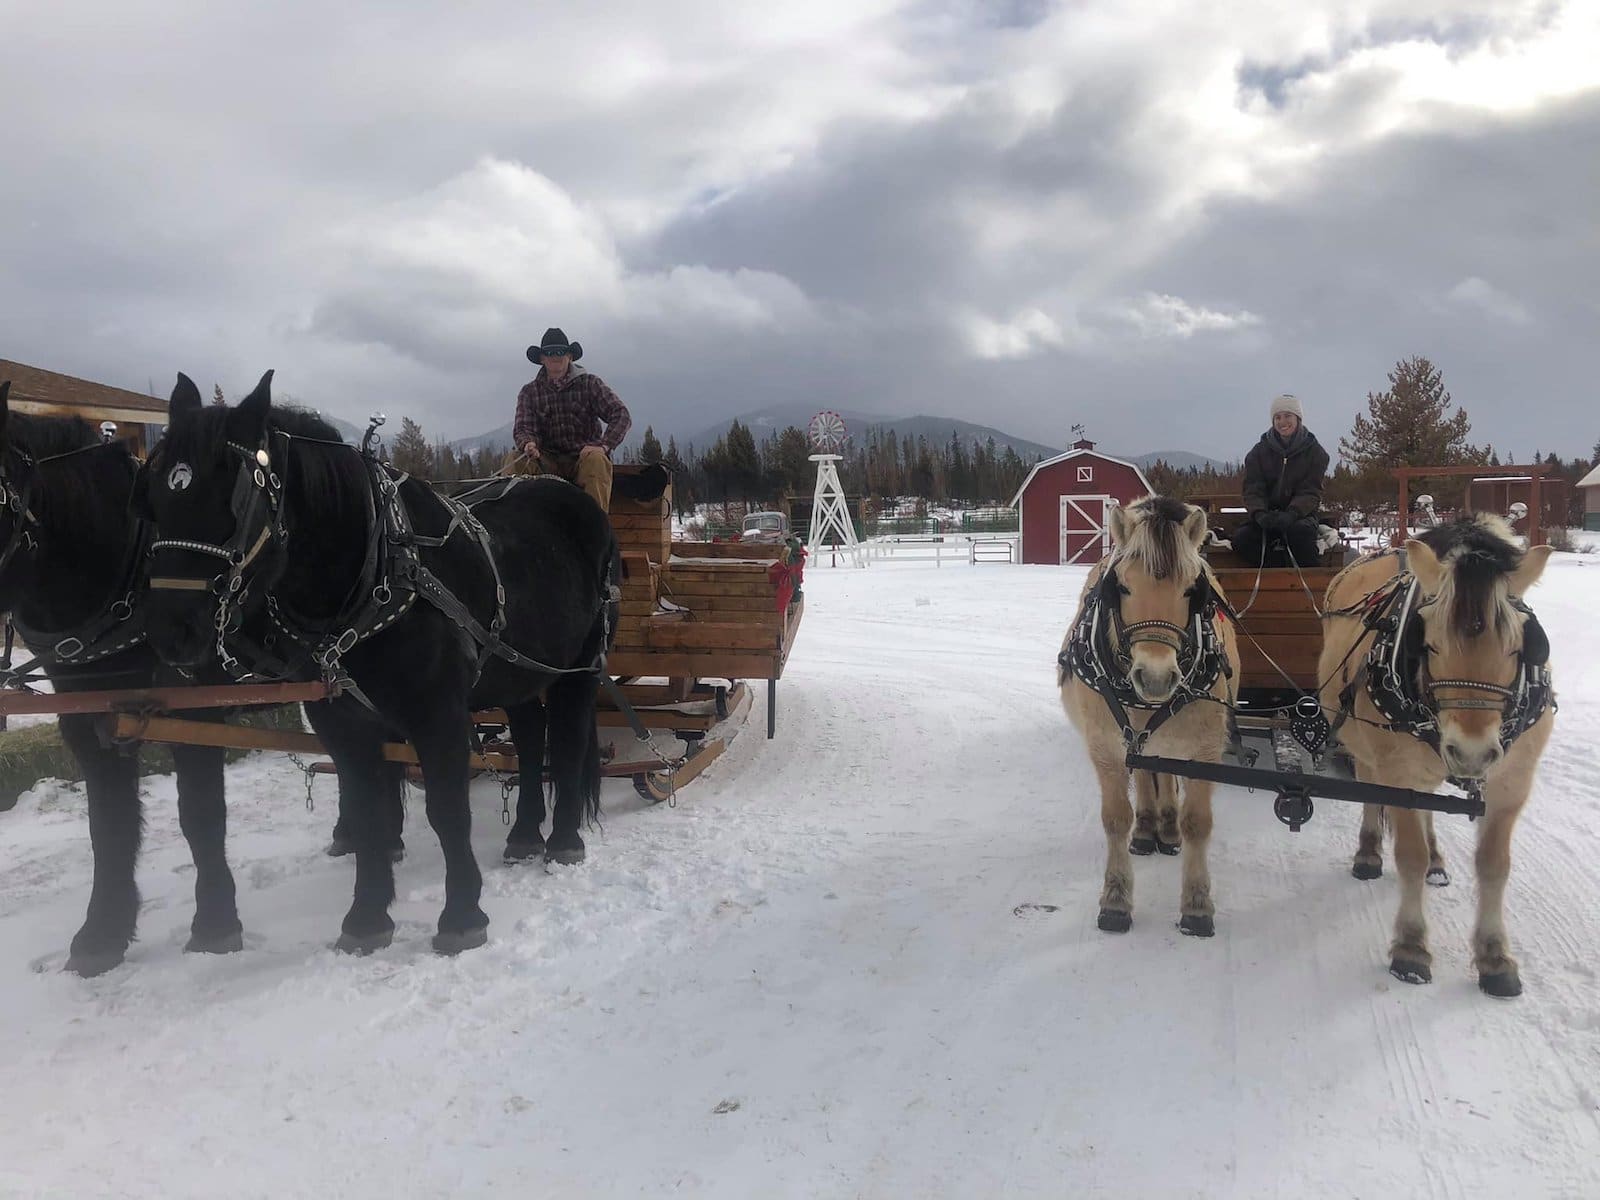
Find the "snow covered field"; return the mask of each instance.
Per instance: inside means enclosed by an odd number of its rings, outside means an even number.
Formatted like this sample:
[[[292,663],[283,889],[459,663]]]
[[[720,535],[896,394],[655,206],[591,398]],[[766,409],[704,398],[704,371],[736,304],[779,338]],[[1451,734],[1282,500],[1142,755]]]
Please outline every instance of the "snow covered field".
[[[333,818],[333,783],[322,780],[310,814],[299,775],[284,758],[260,757],[230,767],[232,851],[249,949],[227,959],[183,955],[193,884],[169,779],[149,782],[142,938],[124,967],[91,982],[58,971],[87,897],[88,848],[81,791],[44,782],[0,819],[1,1196],[1329,1197],[1600,1197],[1600,671],[1600,559],[1562,554],[1531,597],[1554,643],[1561,709],[1537,793],[1518,831],[1507,914],[1527,993],[1504,1003],[1478,993],[1466,943],[1472,917],[1471,826],[1439,819],[1456,886],[1429,894],[1436,983],[1410,988],[1384,970],[1395,883],[1350,878],[1357,812],[1329,801],[1297,836],[1273,821],[1265,796],[1220,790],[1212,855],[1219,936],[1204,942],[1177,933],[1177,860],[1138,859],[1134,930],[1118,937],[1094,929],[1103,850],[1094,781],[1054,696],[1054,655],[1083,576],[1080,569],[875,564],[869,571],[812,571],[804,629],[780,690],[778,739],[765,742],[760,702],[733,748],[669,808],[644,809],[626,784],[608,785],[606,822],[581,869],[503,868],[498,792],[478,784],[475,829],[492,923],[489,947],[449,961],[427,950],[443,887],[439,851],[413,798],[393,948],[365,960],[327,950],[349,898],[352,867],[320,853]]]

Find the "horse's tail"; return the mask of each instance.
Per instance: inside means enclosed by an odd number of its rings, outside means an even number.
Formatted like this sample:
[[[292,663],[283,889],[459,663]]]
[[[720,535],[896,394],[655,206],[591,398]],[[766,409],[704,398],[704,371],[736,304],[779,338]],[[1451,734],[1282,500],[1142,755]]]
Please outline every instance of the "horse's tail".
[[[620,613],[621,592],[623,584],[627,581],[627,566],[621,555],[620,546],[614,530],[608,520],[606,545],[602,561],[600,579],[600,591],[604,608],[604,650],[609,651],[614,644]]]
[[[600,801],[602,777],[599,744],[599,734],[595,714],[591,712],[588,724],[589,732],[587,746],[582,764],[581,780],[584,820],[588,825],[597,825],[600,817]],[[591,696],[597,694],[591,690]]]

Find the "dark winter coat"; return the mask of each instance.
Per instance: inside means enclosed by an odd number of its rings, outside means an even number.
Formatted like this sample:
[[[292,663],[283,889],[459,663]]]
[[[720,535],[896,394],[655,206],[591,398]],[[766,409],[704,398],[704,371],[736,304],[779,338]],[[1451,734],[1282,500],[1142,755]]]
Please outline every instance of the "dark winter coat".
[[[1329,456],[1311,432],[1301,425],[1286,445],[1273,430],[1268,430],[1246,456],[1244,466],[1243,499],[1250,516],[1269,510],[1290,510],[1300,517],[1314,517],[1320,505]]]

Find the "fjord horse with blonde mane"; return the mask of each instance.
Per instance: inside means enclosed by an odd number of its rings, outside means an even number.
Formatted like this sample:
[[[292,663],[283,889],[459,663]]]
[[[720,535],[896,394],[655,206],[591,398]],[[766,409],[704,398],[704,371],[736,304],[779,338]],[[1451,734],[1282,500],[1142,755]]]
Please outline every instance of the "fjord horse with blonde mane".
[[[1239,661],[1233,628],[1219,617],[1220,594],[1199,550],[1208,532],[1205,512],[1169,498],[1151,497],[1110,513],[1113,554],[1091,571],[1058,660],[1061,701],[1069,720],[1083,736],[1100,785],[1107,857],[1097,926],[1107,932],[1124,932],[1131,927],[1133,886],[1130,841],[1135,815],[1129,800],[1128,752],[1137,745],[1146,753],[1195,761],[1218,762],[1227,744],[1233,681],[1238,678]],[[1181,836],[1182,876],[1179,928],[1188,935],[1212,936],[1215,910],[1206,853],[1212,828],[1212,782],[1186,779],[1180,818],[1164,818],[1159,840],[1169,845]],[[1153,836],[1157,783],[1140,772],[1140,833]],[[1173,780],[1159,780],[1162,801],[1175,798]]]
[[[1476,859],[1478,902],[1472,945],[1480,986],[1487,994],[1505,997],[1521,994],[1519,970],[1510,952],[1502,913],[1513,827],[1530,794],[1536,767],[1550,736],[1554,706],[1548,665],[1549,641],[1521,597],[1541,577],[1551,550],[1542,545],[1524,551],[1502,518],[1479,514],[1429,531],[1406,543],[1405,560],[1391,551],[1362,559],[1335,577],[1327,592],[1325,633],[1318,676],[1323,682],[1322,705],[1329,714],[1348,708],[1338,731],[1362,781],[1428,791],[1447,781],[1480,790],[1487,810],[1479,825]],[[1409,983],[1429,982],[1432,970],[1422,898],[1431,856],[1424,813],[1409,809],[1390,809],[1401,894],[1390,952],[1390,973]]]

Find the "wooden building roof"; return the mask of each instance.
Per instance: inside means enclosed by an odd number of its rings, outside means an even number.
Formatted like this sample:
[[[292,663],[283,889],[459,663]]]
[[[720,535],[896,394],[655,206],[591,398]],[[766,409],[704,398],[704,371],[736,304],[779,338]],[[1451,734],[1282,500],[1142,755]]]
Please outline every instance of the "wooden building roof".
[[[11,381],[9,404],[14,411],[45,416],[76,416],[96,422],[109,420],[120,424],[164,424],[168,407],[166,400],[7,360],[0,358],[0,382]]]

